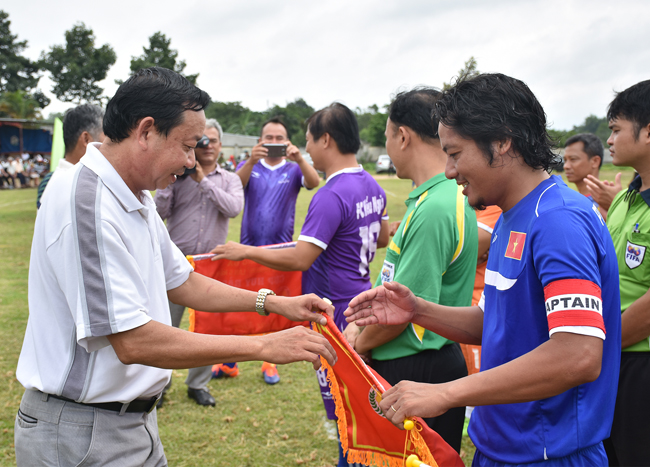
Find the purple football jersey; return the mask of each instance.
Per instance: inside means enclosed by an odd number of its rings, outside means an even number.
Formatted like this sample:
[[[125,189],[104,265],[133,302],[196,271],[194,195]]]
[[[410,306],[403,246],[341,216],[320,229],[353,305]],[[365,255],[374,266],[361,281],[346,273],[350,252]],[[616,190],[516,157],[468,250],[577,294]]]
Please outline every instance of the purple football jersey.
[[[240,243],[247,245],[260,246],[293,241],[295,209],[297,196],[303,183],[303,177],[299,165],[285,161],[275,166],[270,166],[262,159],[254,166],[248,183],[244,190],[245,196],[245,204],[241,227]],[[238,165],[237,171],[245,164],[244,160]]]
[[[350,300],[360,293],[371,288],[369,273],[369,264],[375,256],[382,218],[385,214],[386,198],[383,190],[372,177],[360,167],[345,169],[330,176],[325,184],[315,195],[311,203],[299,240],[313,243],[324,250],[308,270],[303,273],[302,284],[303,293],[314,293],[321,297],[328,297],[336,307],[335,321],[341,330],[346,325],[342,313]]]

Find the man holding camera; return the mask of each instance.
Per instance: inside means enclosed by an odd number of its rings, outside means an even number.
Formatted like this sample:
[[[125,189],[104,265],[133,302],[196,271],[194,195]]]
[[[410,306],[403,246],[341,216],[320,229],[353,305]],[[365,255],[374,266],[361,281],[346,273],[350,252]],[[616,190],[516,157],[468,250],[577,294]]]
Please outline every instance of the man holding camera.
[[[163,219],[167,219],[167,226],[171,239],[185,255],[205,253],[215,246],[224,243],[227,237],[229,220],[241,213],[244,197],[241,181],[236,175],[221,168],[217,162],[222,143],[222,130],[220,124],[214,119],[207,119],[204,136],[197,144],[195,150],[197,162],[195,169],[190,169],[174,183],[164,189],[157,191],[154,199],[158,212]],[[211,366],[189,369],[187,380],[188,396],[196,401],[199,405],[214,406],[216,402],[206,387],[211,378]],[[185,308],[185,306],[169,303],[173,327],[179,327]]]
[[[260,246],[289,242],[293,240],[295,209],[298,194],[302,186],[310,190],[318,186],[320,181],[318,173],[302,156],[299,149],[289,141],[287,126],[279,118],[274,117],[263,124],[259,143],[252,149],[250,157],[238,164],[236,171],[244,187],[245,202],[240,241],[243,245]],[[275,366],[264,362],[262,369],[264,379],[267,384],[276,384],[280,379]],[[236,363],[219,365],[215,372],[216,376],[226,375],[235,377],[238,373]],[[287,163],[287,158],[297,164]]]

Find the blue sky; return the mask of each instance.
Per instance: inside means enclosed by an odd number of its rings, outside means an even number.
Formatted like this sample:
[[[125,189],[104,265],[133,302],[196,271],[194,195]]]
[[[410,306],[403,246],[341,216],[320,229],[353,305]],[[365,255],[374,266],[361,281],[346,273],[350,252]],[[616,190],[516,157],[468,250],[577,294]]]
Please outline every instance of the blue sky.
[[[471,55],[477,59],[479,71],[504,73],[524,80],[540,100],[554,129],[567,129],[582,122],[588,114],[603,116],[615,92],[650,77],[650,16],[644,0],[618,1],[587,0],[541,1],[501,0],[484,1],[392,0],[325,0],[320,2],[288,1],[176,1],[138,2],[119,0],[104,2],[31,0],[2,6],[10,14],[12,32],[30,43],[25,55],[34,58],[54,44],[64,44],[64,32],[79,20],[95,31],[97,45],[110,44],[119,56],[102,85],[108,97],[117,89],[114,80],[127,77],[131,56],[139,56],[150,35],[159,30],[166,34],[187,64],[186,73],[200,73],[198,85],[218,101],[239,101],[255,111],[274,104],[284,105],[300,96],[317,109],[337,100],[351,107],[387,104],[395,92],[421,84],[439,86],[451,79]],[[72,105],[54,100],[44,113],[62,111]],[[39,85],[46,92],[53,86],[46,75]]]

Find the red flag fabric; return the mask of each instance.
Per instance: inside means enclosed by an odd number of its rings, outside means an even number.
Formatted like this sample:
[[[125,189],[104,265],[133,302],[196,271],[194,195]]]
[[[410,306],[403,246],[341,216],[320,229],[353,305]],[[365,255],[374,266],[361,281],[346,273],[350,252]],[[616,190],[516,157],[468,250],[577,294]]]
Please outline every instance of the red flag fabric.
[[[331,318],[327,317],[327,326],[311,323],[313,329],[325,336],[337,352],[338,360],[334,367],[329,366],[325,360],[321,358],[321,362],[327,370],[328,380],[335,403],[338,427],[342,446],[348,461],[376,466],[401,467],[409,455],[416,454],[422,462],[431,466],[451,467],[465,467],[460,457],[435,431],[431,430],[421,418],[414,416],[415,428],[409,431],[399,429],[386,419],[379,405],[383,393],[391,387],[382,377],[364,363],[358,355],[349,345]]]
[[[301,283],[302,273],[298,271],[277,271],[249,260],[237,261],[224,260],[212,261],[208,258],[212,255],[201,255],[204,259],[198,259],[194,262],[193,257],[188,257],[196,272],[232,286],[257,292],[260,288],[268,288],[281,296],[297,296],[302,294]],[[294,322],[276,314],[262,316],[255,312],[217,313],[204,312],[190,309],[190,322],[189,331],[198,333],[220,335],[250,335],[263,334],[278,331],[296,326],[307,325],[307,322]]]

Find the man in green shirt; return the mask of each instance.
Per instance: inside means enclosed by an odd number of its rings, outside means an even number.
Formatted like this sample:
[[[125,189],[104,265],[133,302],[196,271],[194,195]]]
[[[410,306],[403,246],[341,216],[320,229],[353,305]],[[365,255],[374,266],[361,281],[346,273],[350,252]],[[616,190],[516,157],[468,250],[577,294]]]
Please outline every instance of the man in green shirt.
[[[639,173],[627,190],[619,193],[615,198],[608,212],[607,224],[611,234],[617,254],[619,271],[622,317],[622,351],[619,384],[613,424],[610,438],[604,441],[610,464],[614,466],[648,465],[650,457],[650,399],[647,392],[650,387],[650,257],[650,160],[650,80],[639,83],[618,94],[610,105],[607,116],[612,133],[608,140],[614,166],[631,166]]]
[[[450,306],[471,306],[477,259],[478,239],[476,215],[462,194],[462,187],[445,177],[444,173],[447,157],[441,147],[437,132],[438,122],[430,118],[440,91],[430,88],[417,88],[398,94],[390,107],[386,130],[386,149],[395,166],[399,178],[412,180],[416,186],[406,201],[407,211],[389,247],[376,287],[385,282],[396,281],[409,287],[417,296],[429,301]],[[404,380],[432,383],[447,382],[467,375],[467,368],[459,345],[419,326],[410,323],[397,326],[368,326],[362,331],[353,324],[348,327],[345,334],[359,354],[368,356],[372,353],[372,367],[391,384]],[[436,431],[456,450],[460,451],[465,408],[460,406],[439,417],[426,420],[427,424]]]

